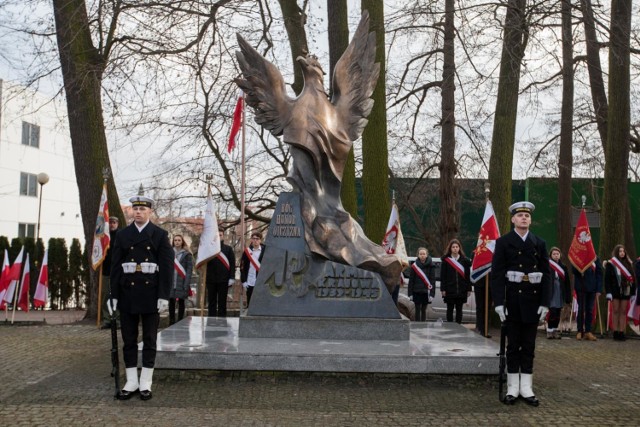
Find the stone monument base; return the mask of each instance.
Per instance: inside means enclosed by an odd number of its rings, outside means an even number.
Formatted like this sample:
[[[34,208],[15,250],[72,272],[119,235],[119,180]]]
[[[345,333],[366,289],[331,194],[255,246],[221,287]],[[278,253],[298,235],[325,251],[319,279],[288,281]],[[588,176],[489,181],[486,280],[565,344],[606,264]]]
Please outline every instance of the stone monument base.
[[[396,319],[348,318],[293,317],[276,316],[244,316],[240,318],[238,336],[245,338],[269,338],[302,339],[355,340],[384,340],[388,341],[409,340],[410,334],[410,322],[407,318]]]

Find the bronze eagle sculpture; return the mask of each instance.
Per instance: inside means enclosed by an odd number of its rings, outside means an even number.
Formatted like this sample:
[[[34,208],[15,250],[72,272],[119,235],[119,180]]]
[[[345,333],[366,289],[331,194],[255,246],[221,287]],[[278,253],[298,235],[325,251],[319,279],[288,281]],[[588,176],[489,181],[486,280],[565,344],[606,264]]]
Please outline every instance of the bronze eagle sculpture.
[[[247,104],[254,109],[256,122],[275,136],[282,136],[284,142],[291,146],[292,164],[287,179],[301,195],[303,220],[305,227],[305,239],[311,252],[332,261],[350,265],[379,273],[390,291],[400,282],[402,267],[399,259],[368,239],[359,225],[344,209],[340,197],[341,185],[345,164],[354,141],[361,136],[374,102],[371,97],[379,75],[379,64],[375,62],[375,33],[369,31],[369,14],[364,11],[357,29],[349,45],[337,63],[333,75],[331,100],[325,91],[323,81],[324,72],[316,56],[309,55],[295,59],[303,69],[304,87],[295,99],[287,95],[283,77],[275,65],[264,58],[238,34],[237,38],[241,51],[236,53],[243,77],[235,79],[236,84],[245,92]]]

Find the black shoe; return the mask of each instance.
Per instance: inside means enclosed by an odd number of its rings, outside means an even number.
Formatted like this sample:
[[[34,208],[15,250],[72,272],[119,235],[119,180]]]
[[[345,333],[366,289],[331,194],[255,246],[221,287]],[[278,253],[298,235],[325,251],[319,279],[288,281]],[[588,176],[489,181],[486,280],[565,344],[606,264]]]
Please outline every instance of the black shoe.
[[[620,335],[618,331],[614,331],[613,334],[613,340],[618,341],[620,341],[621,340]]]
[[[152,398],[152,394],[151,390],[141,390],[140,393],[140,399],[144,401],[150,400]]]
[[[508,405],[514,405],[517,400],[517,398],[511,395],[506,395],[503,401],[503,403],[507,404]]]
[[[627,339],[627,337],[626,337],[624,332],[620,332],[619,335],[619,340],[622,341],[626,341]]]
[[[109,323],[104,323],[102,324],[100,329],[105,330],[105,329],[109,329],[111,328],[111,324]]]
[[[539,405],[539,401],[535,396],[532,396],[528,397],[522,397],[522,398],[525,402],[527,404],[531,406],[538,407]]]
[[[137,389],[134,391],[128,391],[123,389],[118,393],[117,398],[119,400],[129,400],[134,395],[140,391]]]

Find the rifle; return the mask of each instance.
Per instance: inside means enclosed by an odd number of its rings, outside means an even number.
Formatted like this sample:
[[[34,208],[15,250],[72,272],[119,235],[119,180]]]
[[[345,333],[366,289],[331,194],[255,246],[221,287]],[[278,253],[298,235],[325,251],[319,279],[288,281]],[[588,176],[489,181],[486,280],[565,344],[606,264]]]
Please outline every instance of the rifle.
[[[114,398],[117,399],[120,389],[119,366],[118,347],[117,326],[117,322],[115,310],[112,310],[111,315],[111,334],[112,342],[111,355],[112,367],[111,376],[114,377],[115,383],[115,391]],[[112,301],[112,295],[109,296],[111,307],[113,307]]]
[[[498,357],[499,355],[499,401],[503,402],[505,397],[503,394],[504,385],[507,381],[506,370],[506,354],[505,350],[506,344],[506,330],[507,330],[505,322],[502,322],[501,324],[500,347]]]

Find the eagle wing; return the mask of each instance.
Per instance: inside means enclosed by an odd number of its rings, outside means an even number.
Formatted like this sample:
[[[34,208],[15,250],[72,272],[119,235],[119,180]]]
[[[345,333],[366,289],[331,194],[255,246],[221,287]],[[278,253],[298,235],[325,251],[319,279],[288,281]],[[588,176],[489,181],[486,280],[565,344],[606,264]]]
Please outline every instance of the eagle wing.
[[[244,79],[237,78],[233,81],[245,92],[247,104],[255,109],[255,121],[276,136],[282,135],[283,131],[290,119],[292,107],[294,100],[287,96],[284,80],[278,69],[270,62],[265,59],[247,42],[237,33],[238,42],[240,49],[236,54]]]
[[[364,128],[368,122],[367,118],[373,106],[374,101],[371,97],[379,75],[380,67],[375,61],[376,47],[375,32],[369,33],[369,12],[364,11],[357,29],[349,45],[337,63],[334,72],[332,84],[333,94],[331,101],[337,111],[337,116],[341,122],[341,127],[353,141],[360,137]]]

